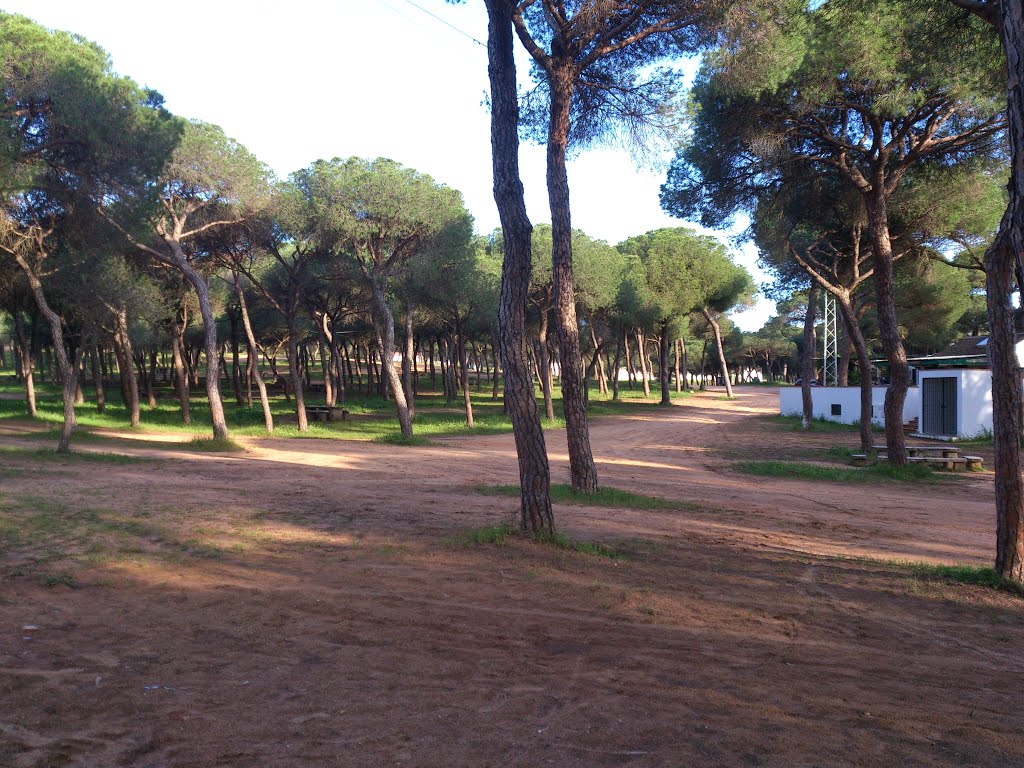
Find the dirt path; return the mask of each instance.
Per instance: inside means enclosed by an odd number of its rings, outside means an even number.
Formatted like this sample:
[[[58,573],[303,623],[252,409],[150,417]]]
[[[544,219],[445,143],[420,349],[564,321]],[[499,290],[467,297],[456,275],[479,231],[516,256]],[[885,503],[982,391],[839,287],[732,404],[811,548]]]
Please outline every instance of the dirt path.
[[[0,766],[267,766],[736,766],[1024,765],[1024,717],[1019,712],[1024,601],[1004,593],[914,578],[906,570],[848,556],[986,564],[990,559],[993,531],[991,481],[983,475],[934,485],[847,485],[750,477],[731,469],[735,458],[772,458],[853,442],[855,436],[832,432],[805,437],[761,417],[776,411],[776,392],[747,389],[732,403],[698,396],[670,410],[596,420],[591,431],[603,484],[685,502],[680,510],[632,511],[558,505],[557,524],[572,537],[616,547],[624,557],[607,560],[514,538],[502,546],[467,544],[459,533],[513,517],[516,501],[475,492],[476,485],[516,482],[511,436],[451,438],[426,448],[282,439],[253,441],[245,454],[211,455],[116,441],[118,451],[154,459],[139,464],[69,461],[46,466],[11,453],[0,476],[0,511],[23,523],[6,548],[0,619]],[[566,480],[564,434],[547,434],[556,480]],[[4,432],[0,446],[39,444]]]

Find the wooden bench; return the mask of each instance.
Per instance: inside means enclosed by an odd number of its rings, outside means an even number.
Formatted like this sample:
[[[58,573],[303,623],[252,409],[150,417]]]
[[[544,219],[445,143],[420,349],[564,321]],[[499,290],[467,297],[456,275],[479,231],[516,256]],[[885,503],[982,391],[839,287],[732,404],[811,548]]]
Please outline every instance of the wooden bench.
[[[953,471],[954,470],[974,471],[983,469],[983,458],[978,456],[957,456],[908,456],[908,463],[923,463]],[[879,462],[888,460],[887,454],[878,454]]]
[[[305,408],[308,419],[312,421],[327,422],[339,420],[345,421],[350,413],[345,408],[315,405],[307,405]]]
[[[907,459],[908,463],[924,463],[952,470],[962,469],[968,471],[983,470],[983,458],[978,456],[962,456],[958,455],[940,456],[918,456],[910,455]],[[852,466],[869,466],[871,462],[867,454],[852,454],[851,459]],[[878,453],[878,461],[888,461],[888,456],[884,453]]]
[[[922,456],[935,455],[945,457],[959,457],[960,453],[960,448],[953,444],[946,444],[942,445],[906,445],[905,450],[909,456],[924,455]],[[887,451],[887,445],[872,445],[874,451],[883,453]]]

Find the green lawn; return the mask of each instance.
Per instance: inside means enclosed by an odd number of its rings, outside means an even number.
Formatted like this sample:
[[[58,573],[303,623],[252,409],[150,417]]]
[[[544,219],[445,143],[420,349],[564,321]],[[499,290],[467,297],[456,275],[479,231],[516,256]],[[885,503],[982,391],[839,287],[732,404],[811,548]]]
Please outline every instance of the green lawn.
[[[294,401],[280,395],[270,398],[275,421],[275,436],[332,439],[374,440],[391,442],[401,437],[392,402],[376,397],[349,394],[345,406],[352,416],[344,422],[310,422],[308,431],[300,433],[295,423]],[[491,385],[484,384],[479,388],[471,387],[475,426],[472,430],[467,428],[461,396],[449,405],[441,394],[431,392],[417,395],[414,428],[417,437],[427,439],[448,436],[509,433],[512,428],[510,419],[504,414],[500,400],[493,400]],[[140,432],[183,434],[202,437],[211,434],[212,426],[205,397],[193,396],[190,403],[192,425],[183,425],[175,393],[162,387],[155,409],[142,402]],[[86,403],[76,408],[80,427],[75,439],[87,439],[89,429],[130,430],[129,415],[116,388],[107,389],[107,406],[103,415],[97,411],[91,388],[85,388]],[[590,395],[590,414],[592,418],[636,412],[658,407],[660,397],[655,390],[645,399],[640,391],[621,390],[619,401],[600,395],[594,386]],[[237,405],[229,389],[224,388],[225,413],[232,436],[261,436],[266,434],[258,401],[251,407]],[[51,384],[39,384],[36,389],[38,421],[58,426],[63,420],[59,389]],[[25,418],[27,414],[23,399],[1,399],[0,420]],[[543,420],[543,402],[538,389],[538,404],[545,428],[563,428],[561,397],[554,397],[555,421]],[[21,394],[24,389],[11,377],[0,378],[0,393]],[[323,394],[306,395],[307,404],[324,404]],[[690,393],[673,393],[673,399],[685,399]]]

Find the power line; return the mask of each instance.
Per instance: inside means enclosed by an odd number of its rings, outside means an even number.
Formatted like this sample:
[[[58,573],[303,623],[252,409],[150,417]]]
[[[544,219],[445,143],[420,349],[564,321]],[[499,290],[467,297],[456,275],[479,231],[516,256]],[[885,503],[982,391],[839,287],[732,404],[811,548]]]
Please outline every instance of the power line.
[[[460,34],[468,38],[478,45],[486,48],[486,44],[475,37],[449,22],[443,18],[424,8],[411,0],[404,0],[410,5],[431,17]]]

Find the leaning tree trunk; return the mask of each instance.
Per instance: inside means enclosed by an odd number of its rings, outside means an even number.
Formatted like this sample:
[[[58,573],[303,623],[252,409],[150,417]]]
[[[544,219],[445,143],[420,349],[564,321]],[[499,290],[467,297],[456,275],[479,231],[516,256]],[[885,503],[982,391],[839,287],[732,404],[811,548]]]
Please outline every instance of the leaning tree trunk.
[[[869,454],[873,447],[872,422],[872,410],[873,392],[871,377],[871,364],[867,343],[862,333],[856,311],[848,295],[837,296],[847,336],[850,340],[856,353],[860,374],[860,409],[859,432],[862,453]]]
[[[269,434],[274,432],[274,424],[265,382],[262,376],[259,366],[259,349],[253,332],[244,292],[239,282],[237,271],[233,271],[233,277],[236,289],[243,326],[246,337],[248,364],[258,389],[266,429]]]
[[[52,340],[60,374],[62,379],[63,426],[61,436],[58,443],[58,452],[68,452],[70,448],[70,438],[77,425],[74,404],[77,387],[77,380],[80,360],[76,358],[73,365],[69,357],[65,346],[60,316],[50,308],[45,296],[42,285],[35,272],[21,254],[15,254],[15,259],[25,274],[39,310],[50,326]]]
[[[717,354],[719,359],[720,367],[726,389],[727,397],[733,397],[733,391],[731,383],[722,340],[720,326],[712,314],[706,307],[701,310],[705,319],[712,328],[715,339]]]
[[[598,491],[598,478],[590,442],[576,306],[573,276],[571,216],[566,156],[573,91],[572,60],[549,76],[551,101],[547,148],[547,186],[552,225],[552,282],[555,299],[555,318],[558,335],[560,374],[569,458],[570,478],[573,490],[588,494]]]
[[[879,189],[865,197],[874,255],[874,277],[880,341],[889,364],[889,384],[886,391],[884,406],[885,430],[888,460],[899,467],[907,464],[903,426],[903,410],[909,383],[909,366],[905,349],[900,336],[897,321],[893,282],[893,256],[888,227],[887,203],[883,189]],[[882,187],[881,182],[876,182],[876,187]]]
[[[659,374],[661,389],[661,405],[671,405],[669,357],[669,345],[670,341],[669,332],[669,323],[667,320],[662,322],[660,338],[659,363]]]
[[[230,439],[220,392],[220,378],[217,337],[216,317],[213,311],[208,284],[199,273],[186,259],[179,244],[174,243],[174,262],[196,292],[204,329],[204,345],[206,357],[206,386],[214,439],[223,440]]]
[[[1008,132],[1011,150],[1010,200],[996,239],[985,255],[989,325],[991,330],[990,352],[993,376],[993,428],[997,539],[995,568],[1003,577],[1024,583],[1024,483],[1021,472],[1022,388],[1020,365],[1015,353],[1015,338],[1011,300],[1012,276],[1016,268],[1019,282],[1024,262],[1024,94],[1020,74],[1024,66],[1024,12],[1020,2],[1000,2],[1000,33],[1008,68]]]
[[[533,389],[526,334],[526,313],[531,271],[531,224],[527,215],[519,170],[518,103],[512,24],[512,8],[508,0],[485,0],[488,13],[488,68],[491,102],[491,131],[493,194],[499,214],[505,243],[498,315],[498,336],[505,381],[505,405],[512,421],[520,474],[521,525],[523,529],[554,531],[554,523],[549,491],[550,473],[545,442]]]
[[[377,274],[371,274],[372,320],[377,336],[380,351],[382,372],[381,379],[386,379],[394,397],[397,417],[404,437],[409,438],[413,437],[412,419],[405,393],[399,373],[394,363],[395,341],[394,318],[386,297],[383,277]]]
[[[803,330],[803,354],[801,362],[802,428],[806,431],[811,430],[813,426],[813,408],[812,379],[816,378],[815,362],[816,358],[816,347],[815,320],[819,287],[813,283],[808,291],[807,306]]]

